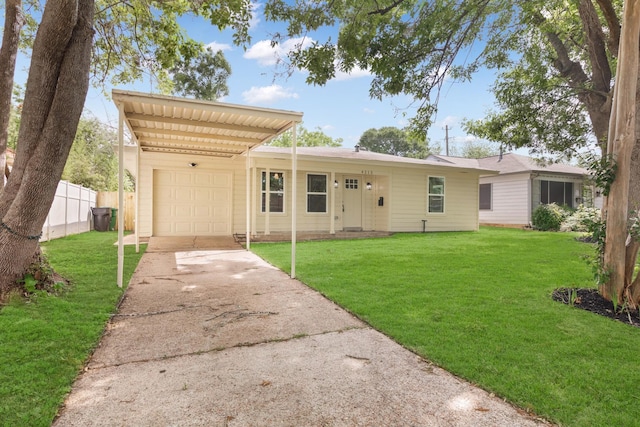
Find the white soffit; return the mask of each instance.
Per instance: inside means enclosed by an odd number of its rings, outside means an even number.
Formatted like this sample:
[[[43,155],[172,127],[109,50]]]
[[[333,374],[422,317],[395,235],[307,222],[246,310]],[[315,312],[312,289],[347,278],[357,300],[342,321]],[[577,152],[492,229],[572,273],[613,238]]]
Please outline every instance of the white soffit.
[[[280,134],[302,120],[302,113],[290,111],[260,108],[230,104],[127,91],[113,90],[111,94],[116,105],[123,108],[125,124],[142,151],[182,154],[193,154],[227,158],[231,158],[243,154]]]

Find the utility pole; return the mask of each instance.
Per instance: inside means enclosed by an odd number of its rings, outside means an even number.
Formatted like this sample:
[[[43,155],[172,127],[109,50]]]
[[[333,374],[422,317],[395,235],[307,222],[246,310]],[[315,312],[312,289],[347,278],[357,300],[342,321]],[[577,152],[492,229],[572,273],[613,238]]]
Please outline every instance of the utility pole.
[[[449,146],[448,125],[445,125],[445,140],[446,152],[446,156],[449,156]]]

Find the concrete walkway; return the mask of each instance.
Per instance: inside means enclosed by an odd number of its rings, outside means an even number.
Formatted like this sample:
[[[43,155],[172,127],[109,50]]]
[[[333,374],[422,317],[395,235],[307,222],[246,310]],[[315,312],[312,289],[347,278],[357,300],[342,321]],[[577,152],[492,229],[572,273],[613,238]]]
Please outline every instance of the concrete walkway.
[[[77,380],[54,426],[437,426],[539,426],[547,424],[430,364],[355,318],[314,291],[236,245],[232,239],[152,239],[131,281],[119,312],[109,324],[106,333],[85,370]]]

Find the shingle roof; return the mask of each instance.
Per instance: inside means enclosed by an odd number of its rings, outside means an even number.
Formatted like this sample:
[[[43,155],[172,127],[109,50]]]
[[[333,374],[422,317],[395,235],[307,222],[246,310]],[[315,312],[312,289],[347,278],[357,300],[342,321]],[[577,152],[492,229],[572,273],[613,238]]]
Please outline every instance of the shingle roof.
[[[469,165],[476,164],[478,168],[494,170],[499,171],[501,175],[514,173],[531,172],[547,172],[577,175],[589,175],[589,171],[583,168],[565,164],[557,163],[545,165],[537,162],[533,158],[513,153],[506,153],[506,154],[487,157],[479,159],[470,159],[455,157],[436,155],[429,156],[433,159],[442,162],[448,162],[460,165]]]
[[[493,174],[496,172],[490,168],[484,168],[479,165],[477,161],[460,164],[447,162],[445,163],[431,159],[419,159],[397,156],[369,151],[364,150],[356,151],[355,150],[341,147],[298,147],[296,151],[298,156],[304,156],[328,158],[349,161],[389,162],[416,165],[423,165],[440,166],[467,169],[474,169]],[[253,150],[254,153],[287,155],[291,153],[291,148],[266,146],[264,145]]]
[[[589,175],[588,170],[575,166],[559,163],[555,163],[546,165],[540,164],[533,158],[513,153],[508,153],[501,156],[500,155],[479,159],[480,166],[499,170],[501,174],[524,172],[549,172],[566,174],[585,175]]]

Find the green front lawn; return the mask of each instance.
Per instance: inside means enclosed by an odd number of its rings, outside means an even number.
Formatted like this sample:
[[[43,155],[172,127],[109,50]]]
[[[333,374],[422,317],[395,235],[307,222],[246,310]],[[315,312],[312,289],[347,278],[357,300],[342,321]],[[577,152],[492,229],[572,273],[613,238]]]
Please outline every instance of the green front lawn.
[[[594,287],[590,268],[581,257],[592,248],[575,240],[575,234],[535,232],[509,229],[482,228],[479,232],[400,234],[389,238],[298,243],[296,270],[298,278],[405,346],[451,372],[557,423],[570,426],[640,425],[640,329],[552,301],[550,292],[559,287]],[[285,271],[290,271],[290,243],[280,244],[252,244],[253,251]]]
[[[10,303],[0,309],[0,426],[49,426],[79,372],[95,347],[110,316],[124,290],[117,287],[117,247],[112,244],[117,240],[117,232],[89,232],[47,242],[41,246],[56,271],[71,281],[70,289],[61,296],[38,295],[28,302],[14,298]],[[134,247],[126,246],[125,251],[125,284],[129,280],[143,252],[136,254]]]

